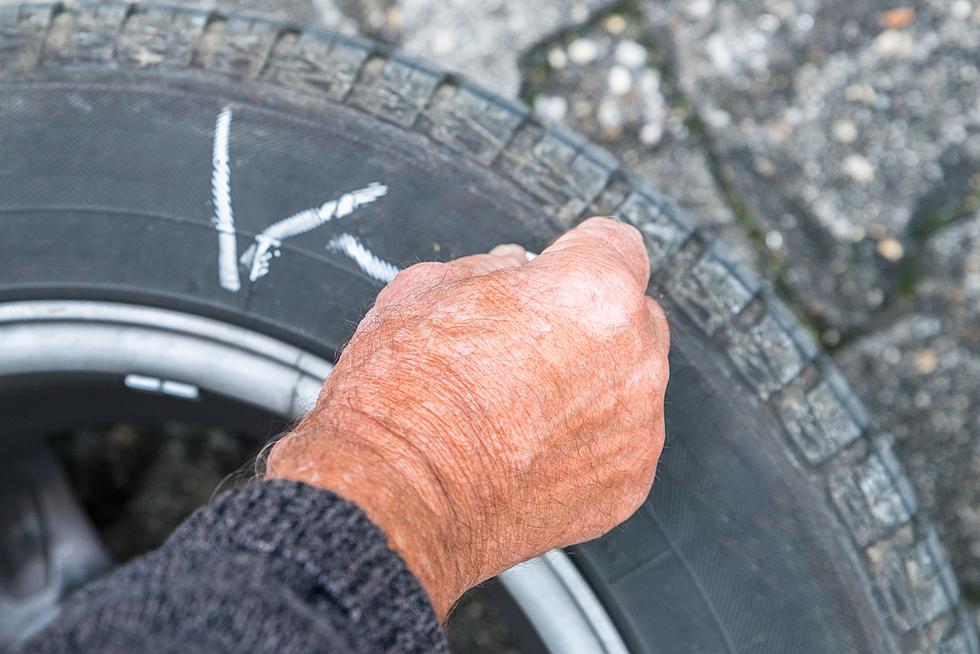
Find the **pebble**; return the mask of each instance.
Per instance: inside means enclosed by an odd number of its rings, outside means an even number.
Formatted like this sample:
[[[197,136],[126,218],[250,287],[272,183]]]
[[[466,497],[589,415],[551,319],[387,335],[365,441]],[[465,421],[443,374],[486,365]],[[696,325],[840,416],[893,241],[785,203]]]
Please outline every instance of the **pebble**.
[[[663,136],[663,126],[659,123],[646,123],[641,127],[639,134],[640,141],[645,145],[651,146],[659,143]]]
[[[777,16],[767,13],[760,15],[756,21],[759,28],[770,33],[775,32],[779,29],[781,22]]]
[[[686,13],[692,18],[698,19],[706,17],[712,10],[714,6],[714,2],[711,0],[691,0],[686,3]]]
[[[881,13],[879,21],[882,27],[889,29],[902,29],[909,26],[914,19],[915,15],[914,9],[907,7],[898,7]]]
[[[950,7],[950,13],[952,17],[958,20],[966,20],[970,16],[972,7],[969,0],[955,0]]]
[[[879,241],[877,245],[877,252],[884,258],[893,262],[900,260],[904,255],[904,249],[901,243],[897,240],[891,237],[887,237]]]
[[[639,81],[639,85],[644,94],[649,95],[657,95],[662,99],[660,92],[660,78],[658,72],[652,69],[647,69],[642,72]]]
[[[568,46],[568,57],[574,64],[582,65],[590,63],[596,59],[598,55],[598,48],[596,44],[593,40],[585,38],[577,38]]]
[[[384,15],[385,25],[387,29],[394,33],[398,33],[401,30],[403,21],[401,11],[395,6],[391,6],[386,9]]]
[[[717,69],[727,74],[734,74],[735,70],[735,64],[734,57],[722,34],[716,33],[708,37],[705,41],[704,46],[705,50],[710,58],[713,66]]]
[[[606,31],[612,34],[621,34],[627,26],[625,18],[620,14],[612,14],[605,19],[604,26]]]
[[[431,43],[433,53],[437,55],[444,55],[454,50],[457,46],[455,34],[449,30],[440,30],[434,33]]]
[[[911,35],[906,32],[892,29],[883,32],[876,37],[873,42],[873,47],[876,52],[884,58],[899,59],[908,59],[915,53],[915,44]]]
[[[622,128],[623,120],[623,115],[617,102],[611,98],[607,97],[600,102],[597,113],[597,119],[600,125],[607,130],[614,133]]]
[[[556,122],[561,121],[566,117],[568,110],[568,104],[564,97],[558,96],[550,96],[540,95],[535,99],[534,108],[539,115]]]
[[[562,69],[568,64],[568,58],[564,50],[559,47],[554,47],[549,50],[547,56],[548,64],[554,69]]]
[[[840,331],[830,327],[821,334],[821,339],[824,344],[831,347],[838,345],[840,343],[842,335]]]
[[[845,96],[848,101],[857,101],[869,106],[873,106],[877,100],[877,94],[873,87],[867,84],[852,84],[845,88]]]
[[[633,77],[629,69],[621,65],[615,65],[609,71],[607,75],[607,84],[609,91],[615,95],[620,96],[626,95],[631,89],[633,85]]]
[[[756,159],[754,166],[756,170],[762,175],[766,177],[772,177],[777,171],[775,166],[768,158],[760,157]]]
[[[637,42],[632,40],[624,40],[616,47],[615,56],[617,62],[630,68],[638,68],[646,64],[648,54],[646,48]]]
[[[852,121],[846,119],[842,119],[834,122],[832,129],[833,134],[835,139],[842,143],[851,143],[855,141],[858,135],[857,129],[855,125]]]
[[[936,370],[938,363],[938,358],[935,350],[929,348],[925,348],[918,351],[914,357],[914,365],[917,371],[921,374],[930,374]]]
[[[732,121],[732,115],[721,109],[714,107],[705,107],[703,111],[702,118],[712,127],[719,129],[729,126]]]
[[[846,174],[854,181],[860,184],[866,184],[872,181],[875,176],[875,168],[867,158],[857,154],[850,154],[844,161],[843,167]]]

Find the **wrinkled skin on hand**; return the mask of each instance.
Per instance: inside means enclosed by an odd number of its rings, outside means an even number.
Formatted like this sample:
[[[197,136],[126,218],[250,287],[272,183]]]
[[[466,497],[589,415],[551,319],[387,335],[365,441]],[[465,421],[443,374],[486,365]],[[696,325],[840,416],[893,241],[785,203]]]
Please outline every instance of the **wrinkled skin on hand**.
[[[564,235],[529,264],[520,246],[506,246],[446,263],[421,263],[404,270],[382,291],[347,346],[308,417],[270,452],[267,476],[290,478],[325,487],[357,503],[388,535],[392,548],[400,553],[427,590],[441,618],[466,589],[522,561],[551,549],[597,537],[628,518],[643,502],[650,489],[664,440],[663,398],[668,376],[669,329],[662,309],[644,294],[649,275],[648,259],[638,230],[612,220],[594,217]]]

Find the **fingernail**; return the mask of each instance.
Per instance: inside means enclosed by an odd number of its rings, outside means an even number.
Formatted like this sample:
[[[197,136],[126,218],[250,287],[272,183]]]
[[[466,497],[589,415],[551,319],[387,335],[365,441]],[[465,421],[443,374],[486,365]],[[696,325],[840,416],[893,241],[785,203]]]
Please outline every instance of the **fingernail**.
[[[607,216],[594,216],[587,219],[575,226],[575,229],[598,229],[602,230],[609,228],[609,222],[621,223],[624,222],[621,218],[615,215],[609,215]]]
[[[516,244],[500,244],[490,250],[489,254],[499,256],[523,256],[524,252],[524,248]]]

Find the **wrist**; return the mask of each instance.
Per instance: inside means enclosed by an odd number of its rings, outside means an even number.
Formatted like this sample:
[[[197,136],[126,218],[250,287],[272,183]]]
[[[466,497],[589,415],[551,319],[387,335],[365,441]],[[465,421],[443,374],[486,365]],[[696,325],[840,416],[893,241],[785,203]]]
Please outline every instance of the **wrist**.
[[[420,460],[420,453],[409,444],[410,435],[389,433],[389,428],[366,416],[341,416],[333,413],[329,424],[307,419],[271,449],[267,467],[267,478],[287,478],[329,490],[354,503],[387,535],[390,548],[401,556],[412,573],[418,578],[428,594],[437,616],[444,618],[457,598],[475,581],[467,577],[470,543],[459,527],[468,523],[438,475],[432,462]]]

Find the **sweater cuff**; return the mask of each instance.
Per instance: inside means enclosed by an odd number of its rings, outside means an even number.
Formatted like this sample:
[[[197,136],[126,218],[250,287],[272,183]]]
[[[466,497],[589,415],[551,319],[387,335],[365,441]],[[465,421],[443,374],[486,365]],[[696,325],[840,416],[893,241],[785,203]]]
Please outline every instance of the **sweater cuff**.
[[[428,596],[417,579],[407,568],[402,558],[388,547],[386,536],[357,506],[329,491],[295,481],[279,479],[253,482],[227,493],[194,514],[171,536],[168,545],[197,545],[250,552],[271,559],[287,561],[300,567],[344,614],[352,634],[371,643],[366,650],[382,652],[421,651],[444,651],[444,638]]]

